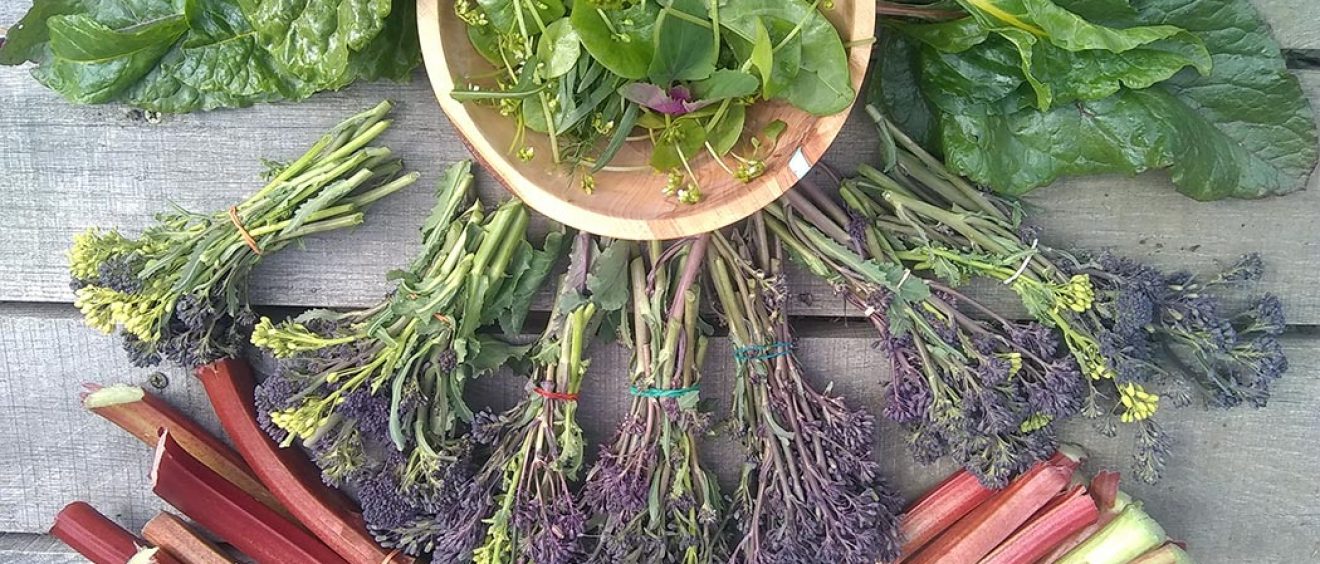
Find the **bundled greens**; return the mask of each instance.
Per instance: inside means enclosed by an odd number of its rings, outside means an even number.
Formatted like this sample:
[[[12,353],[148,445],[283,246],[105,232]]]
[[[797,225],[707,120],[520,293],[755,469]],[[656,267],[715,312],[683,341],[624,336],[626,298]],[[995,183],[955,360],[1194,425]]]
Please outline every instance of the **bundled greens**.
[[[952,452],[961,461],[982,465],[968,468],[989,483],[999,483],[993,468],[1020,469],[1020,465],[984,459],[982,450],[962,451],[993,436],[994,452],[1009,453],[1008,445],[1036,436],[1050,444],[1044,432],[1056,421],[1078,414],[1101,419],[1102,428],[1112,432],[1118,422],[1138,425],[1135,474],[1148,482],[1159,477],[1168,441],[1153,418],[1163,397],[1184,406],[1198,393],[1209,406],[1265,405],[1271,383],[1288,368],[1277,338],[1285,326],[1278,298],[1266,295],[1244,313],[1226,314],[1214,292],[1222,286],[1258,280],[1263,270],[1259,258],[1251,254],[1211,280],[1201,281],[1187,273],[1165,273],[1131,260],[1106,254],[1084,255],[1048,248],[1021,221],[1021,212],[1012,202],[978,191],[944,167],[891,124],[881,121],[884,138],[895,141],[887,147],[889,173],[863,166],[859,178],[844,181],[840,189],[845,211],[812,187],[777,212],[802,247],[825,255],[809,263],[814,271],[836,279],[854,303],[886,313],[884,347],[894,361],[895,374],[888,388],[886,414],[909,427],[920,459]],[[1013,290],[1034,322],[1018,323],[958,293],[956,288],[975,277],[995,278]],[[859,299],[851,278],[882,284],[881,301]],[[1009,458],[1030,462],[1042,453],[1027,447]],[[980,318],[975,320],[952,306],[959,304]],[[793,221],[789,212],[801,214],[810,224]],[[949,423],[962,420],[962,429],[951,429]],[[914,316],[914,302],[926,311]]]
[[[561,237],[553,232],[539,251],[527,241],[528,211],[515,199],[489,213],[472,198],[470,163],[464,162],[450,167],[440,185],[438,202],[422,230],[423,249],[408,268],[390,275],[399,285],[390,297],[370,309],[344,313],[316,310],[280,324],[264,317],[253,332],[252,342],[280,360],[278,370],[260,386],[257,406],[269,434],[286,446],[298,441],[309,447],[327,482],[355,487],[368,524],[383,544],[417,554],[435,549],[434,540],[447,531],[438,524],[470,478],[471,442],[460,429],[473,418],[462,396],[467,381],[502,364],[521,351],[478,331],[497,321],[516,332],[534,294],[555,262]]]
[[[88,325],[107,333],[119,330],[130,359],[138,366],[156,365],[163,358],[188,369],[237,355],[255,318],[247,305],[247,277],[258,261],[304,236],[361,224],[365,206],[416,181],[416,173],[399,176],[403,164],[387,148],[367,146],[391,125],[386,117],[392,106],[387,101],[346,120],[318,140],[304,155],[277,171],[266,186],[226,212],[202,214],[178,210],[157,214],[155,223],[136,238],[93,228],[76,237],[68,256],[77,305]]]
[[[604,316],[620,312],[627,303],[627,269],[631,243],[616,241],[598,249],[590,234],[579,233],[570,257],[571,266],[561,282],[558,302],[544,334],[528,353],[532,365],[527,399],[501,414],[479,413],[473,425],[472,439],[483,446],[485,460],[452,506],[442,509],[447,518],[432,558],[436,561],[517,562],[560,563],[576,561],[581,555],[580,543],[587,520],[571,486],[581,469],[584,441],[576,419],[577,399],[589,362],[583,353]]]
[[[631,379],[633,397],[626,418],[612,442],[602,446],[599,459],[588,474],[581,498],[588,518],[588,536],[597,542],[587,552],[588,562],[711,562],[724,557],[722,501],[714,476],[701,466],[698,454],[698,437],[709,427],[709,417],[698,410],[700,369],[706,351],[707,329],[699,318],[701,291],[696,281],[710,244],[709,234],[666,246],[651,241],[643,255],[632,260],[630,267],[634,334]]]
[[[780,100],[814,115],[831,115],[847,109],[854,99],[846,51],[837,31],[819,10],[820,0],[749,0],[706,2],[699,0],[587,0],[570,4],[556,0],[518,1],[462,0],[454,3],[456,14],[467,23],[472,46],[496,68],[491,77],[471,77],[472,89],[452,93],[460,101],[493,103],[516,124],[519,132],[509,150],[527,161],[536,155],[524,141],[525,130],[548,135],[552,162],[586,170],[581,186],[589,192],[595,184],[590,174],[605,168],[625,142],[645,140],[653,145],[648,166],[669,176],[663,191],[689,204],[701,198],[694,172],[694,160],[706,153],[739,180],[749,181],[764,171],[760,146],[743,155],[733,152],[745,129],[747,107],[758,100]],[[763,136],[775,138],[782,121]],[[735,166],[724,163],[731,155]]]
[[[407,80],[420,60],[413,1],[395,0],[37,0],[22,20],[11,29],[0,51],[0,64],[35,63],[34,78],[72,102],[86,104],[120,102],[148,110],[177,113],[226,107],[243,107],[262,102],[303,99],[318,91],[339,89],[357,80]]]
[[[787,293],[782,272],[783,252],[778,240],[767,236],[762,218],[754,217],[743,232],[727,239],[717,233],[709,262],[711,277],[737,353],[738,367],[733,406],[735,432],[743,442],[747,459],[734,500],[739,539],[732,552],[742,562],[845,562],[870,563],[893,560],[899,556],[898,517],[901,502],[884,480],[872,455],[874,420],[866,411],[849,409],[839,397],[817,391],[804,378],[803,369],[792,350],[792,338],[784,305]]]
[[[934,24],[892,21],[876,71],[876,100],[917,140],[942,152],[950,168],[1001,193],[1021,194],[1066,175],[1139,172],[1166,167],[1180,191],[1196,199],[1253,198],[1301,190],[1317,163],[1317,137],[1313,113],[1296,78],[1290,74],[1266,23],[1246,0],[957,0],[967,13]],[[905,6],[911,14],[922,15],[921,6]]]

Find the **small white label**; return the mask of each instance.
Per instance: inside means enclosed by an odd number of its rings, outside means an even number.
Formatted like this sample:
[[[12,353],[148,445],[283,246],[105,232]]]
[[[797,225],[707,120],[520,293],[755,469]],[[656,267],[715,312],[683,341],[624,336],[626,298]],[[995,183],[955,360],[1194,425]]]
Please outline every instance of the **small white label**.
[[[799,181],[808,174],[814,165],[810,163],[800,147],[791,155],[788,165],[790,169],[796,176]]]

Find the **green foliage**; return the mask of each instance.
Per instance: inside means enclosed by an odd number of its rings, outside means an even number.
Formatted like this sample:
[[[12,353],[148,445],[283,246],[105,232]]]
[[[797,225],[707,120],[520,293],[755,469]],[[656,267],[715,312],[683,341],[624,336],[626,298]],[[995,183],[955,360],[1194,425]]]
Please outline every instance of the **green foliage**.
[[[1302,189],[1317,160],[1317,140],[1312,111],[1295,77],[1289,73],[1265,23],[1246,0],[1136,0],[1130,4],[1116,1],[966,0],[973,17],[940,24],[904,24],[896,27],[909,41],[890,39],[889,54],[877,68],[882,86],[872,96],[915,139],[942,150],[951,169],[1005,193],[1019,195],[1069,174],[1134,173],[1166,167],[1180,191],[1196,199],[1253,198]]]
[[[37,63],[32,73],[43,84],[76,103],[122,102],[146,109],[174,113],[242,106],[283,99],[300,100],[320,90],[338,89],[357,79],[407,79],[420,60],[413,4],[400,1],[398,7],[386,0],[38,0],[0,50],[0,64]]]

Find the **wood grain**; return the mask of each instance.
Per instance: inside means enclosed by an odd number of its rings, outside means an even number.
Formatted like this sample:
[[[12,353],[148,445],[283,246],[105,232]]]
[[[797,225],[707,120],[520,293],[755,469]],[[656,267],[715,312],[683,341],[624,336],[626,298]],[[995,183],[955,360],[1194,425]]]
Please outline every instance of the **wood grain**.
[[[0,561],[9,562],[21,562],[27,564],[81,564],[88,561],[56,538],[44,534],[22,533],[0,533]]]
[[[1312,475],[1320,463],[1314,444],[1320,416],[1320,340],[1313,336],[1292,336],[1285,341],[1294,369],[1278,386],[1275,401],[1266,409],[1207,412],[1195,408],[1170,412],[1165,419],[1166,429],[1177,441],[1166,477],[1159,485],[1125,484],[1123,488],[1147,503],[1147,508],[1172,534],[1189,542],[1199,562],[1295,562],[1316,559],[1320,541],[1314,534],[1320,520],[1314,509],[1320,500]],[[0,465],[0,530],[43,532],[57,509],[72,499],[87,499],[127,527],[136,529],[159,509],[160,503],[149,496],[145,475],[151,453],[106,423],[78,409],[73,395],[82,381],[143,383],[150,371],[127,367],[114,341],[81,326],[71,307],[18,308],[0,305],[1,393],[0,443],[13,452]],[[881,381],[887,377],[882,357],[869,347],[872,339],[849,329],[850,336],[802,338],[799,351],[818,386],[832,382],[837,391],[878,415]],[[592,453],[613,433],[629,398],[624,381],[628,352],[612,344],[592,349],[593,363],[582,392],[580,412]],[[909,500],[951,470],[947,463],[925,468],[912,463],[894,426],[882,422],[876,451],[886,473]],[[1106,439],[1096,434],[1085,421],[1067,427],[1063,438],[1083,444],[1094,455],[1087,469],[1126,468],[1130,436]],[[503,409],[526,394],[522,379],[501,375],[479,380],[470,393],[474,405]],[[731,359],[726,340],[713,343],[702,394],[717,401],[716,413],[723,412],[731,383]],[[737,445],[723,435],[707,439],[702,451],[727,488],[732,488],[739,462]],[[213,426],[197,383],[173,371],[165,396]]]
[[[418,245],[416,232],[434,198],[429,187],[445,164],[467,156],[421,79],[409,84],[363,84],[297,104],[264,105],[243,110],[165,117],[161,123],[148,123],[137,113],[113,106],[71,106],[34,83],[20,69],[0,68],[0,146],[0,195],[7,211],[0,230],[0,301],[71,302],[64,252],[73,235],[91,225],[116,226],[133,233],[171,202],[192,210],[219,210],[257,187],[261,157],[290,158],[341,118],[385,97],[400,102],[394,125],[382,140],[425,176],[422,182],[370,209],[366,224],[354,230],[308,239],[302,249],[292,247],[265,261],[253,278],[253,300],[258,304],[300,306],[362,306],[375,302],[388,288],[382,274],[407,261]],[[1198,203],[1175,193],[1162,173],[1131,178],[1112,176],[1070,180],[1035,193],[1027,201],[1038,210],[1034,221],[1045,228],[1045,242],[1065,247],[1108,248],[1164,266],[1205,269],[1249,251],[1262,251],[1271,269],[1263,289],[1282,295],[1295,323],[1320,324],[1320,294],[1310,291],[1320,229],[1313,216],[1320,207],[1320,176],[1312,178],[1310,191],[1269,200]],[[824,161],[839,170],[852,170],[858,162],[875,162],[873,130],[864,117],[853,116]],[[798,275],[791,279],[796,293],[813,295],[811,302],[794,304],[794,314],[846,315],[850,312],[819,281]],[[508,197],[484,172],[479,172],[478,188],[487,200]],[[1320,101],[1320,71],[1299,73],[1312,98]],[[1011,305],[1011,295],[978,293],[996,308]],[[543,219],[534,227],[545,230]]]

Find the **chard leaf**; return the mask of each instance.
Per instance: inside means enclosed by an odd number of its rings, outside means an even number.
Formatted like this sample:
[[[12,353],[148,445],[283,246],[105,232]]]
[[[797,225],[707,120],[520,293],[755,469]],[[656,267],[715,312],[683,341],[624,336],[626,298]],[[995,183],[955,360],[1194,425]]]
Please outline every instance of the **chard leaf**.
[[[659,9],[655,3],[648,1],[636,3],[626,8],[615,10],[593,9],[574,9],[569,18],[587,52],[610,71],[626,79],[641,80],[647,77],[655,49],[652,37]]]
[[[273,55],[281,71],[303,81],[327,88],[338,88],[353,80],[347,71],[350,53],[363,47],[380,32],[392,8],[390,0],[236,0],[263,46]]]
[[[672,14],[679,12],[701,20],[707,19],[707,10],[702,0],[672,0],[668,6],[662,7],[654,35],[655,51],[648,70],[651,82],[661,86],[669,86],[678,81],[703,80],[714,72],[718,50],[712,30]]]
[[[943,114],[941,140],[948,164],[959,172],[1008,194],[1022,194],[1064,175],[1100,173],[1134,173],[1166,166],[1180,191],[1196,199],[1251,198],[1300,190],[1316,165],[1317,141],[1313,113],[1295,77],[1285,69],[1279,50],[1261,17],[1243,0],[1139,0],[1132,3],[1141,22],[1152,24],[1178,23],[1203,40],[1213,57],[1213,71],[1207,77],[1188,70],[1161,84],[1142,90],[1123,89],[1113,96],[1041,112],[1030,108],[1000,116]]]
[[[50,61],[36,69],[35,74],[39,81],[77,103],[101,103],[110,101],[151,71],[188,28],[182,13],[172,13],[117,27],[104,24],[86,14],[59,15],[48,19]]]
[[[750,56],[750,46],[757,40],[757,21],[768,29],[778,45],[779,39],[774,37],[777,29],[798,29],[795,40],[800,42],[800,60],[796,73],[783,89],[772,95],[814,115],[830,115],[846,109],[854,99],[847,55],[837,31],[825,16],[804,0],[739,0],[720,7],[721,24],[743,40],[749,50],[742,57]],[[774,51],[778,64],[782,49]],[[737,41],[730,41],[738,51]]]
[[[918,86],[921,79],[919,46],[897,34],[887,33],[881,37],[878,50],[885,55],[874,63],[874,75],[870,85],[869,102],[882,110],[885,116],[918,143],[931,150],[937,149],[939,130],[936,114]]]

